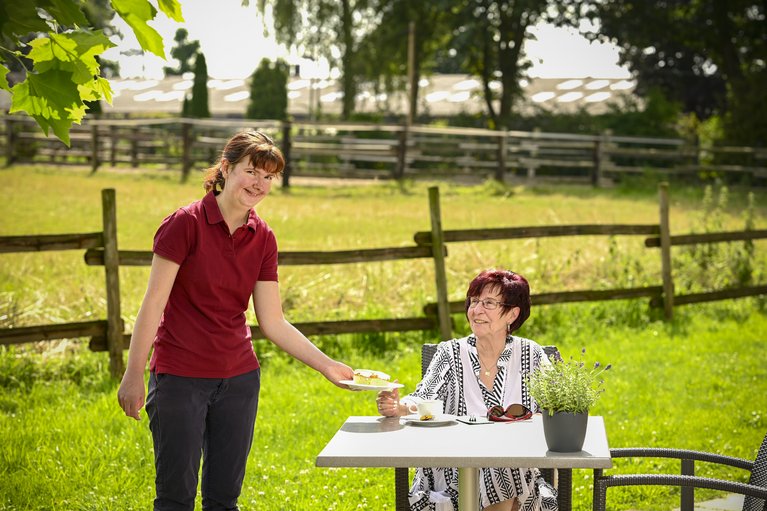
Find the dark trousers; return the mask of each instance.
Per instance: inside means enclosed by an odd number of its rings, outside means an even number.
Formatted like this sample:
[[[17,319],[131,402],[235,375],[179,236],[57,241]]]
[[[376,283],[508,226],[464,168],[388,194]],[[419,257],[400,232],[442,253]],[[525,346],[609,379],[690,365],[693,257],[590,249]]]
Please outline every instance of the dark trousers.
[[[154,504],[154,511],[193,511],[196,496],[201,455],[203,459],[202,478],[202,506],[205,511],[237,510],[237,500],[240,494],[247,460],[253,437],[260,385],[260,369],[235,377],[223,379],[193,378],[151,373],[146,408],[153,437],[156,472],[156,497]]]

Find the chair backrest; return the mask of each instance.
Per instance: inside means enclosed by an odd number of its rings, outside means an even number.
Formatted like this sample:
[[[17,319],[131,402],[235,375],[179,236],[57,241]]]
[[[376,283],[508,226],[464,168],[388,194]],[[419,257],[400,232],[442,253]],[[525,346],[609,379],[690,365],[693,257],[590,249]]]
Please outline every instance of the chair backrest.
[[[767,434],[765,436],[755,459],[750,478],[748,484],[761,487],[767,487]],[[744,500],[743,511],[762,511],[766,509],[765,501],[751,496],[745,496]]]
[[[550,361],[557,360],[561,362],[562,358],[557,346],[551,345],[542,347]]]
[[[433,357],[436,352],[437,348],[437,344],[426,343],[422,347],[421,367],[422,371],[421,376],[424,376]]]
[[[424,376],[433,357],[437,349],[437,344],[427,343],[422,346],[422,354],[421,361],[422,377]],[[552,345],[548,346],[543,346],[544,351],[550,360],[557,359],[561,361],[562,359],[557,347]],[[764,445],[762,447],[764,450]]]

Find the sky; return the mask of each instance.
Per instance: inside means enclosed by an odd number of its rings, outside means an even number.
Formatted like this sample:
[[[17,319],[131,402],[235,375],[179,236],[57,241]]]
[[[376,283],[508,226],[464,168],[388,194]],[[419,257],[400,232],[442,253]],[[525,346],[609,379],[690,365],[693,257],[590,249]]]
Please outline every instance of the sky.
[[[240,0],[182,0],[181,5],[185,21],[181,24],[171,21],[161,11],[150,25],[158,31],[164,39],[167,62],[151,54],[127,56],[122,52],[141,49],[133,33],[117,15],[112,23],[125,35],[122,41],[114,39],[118,46],[105,52],[104,59],[119,61],[121,78],[143,77],[159,79],[163,77],[162,66],[176,66],[177,62],[169,56],[174,44],[173,38],[177,29],[182,27],[187,29],[190,40],[198,40],[206,59],[209,77],[218,79],[247,78],[253,73],[262,58],[282,57],[292,64],[301,64],[302,73],[312,73],[318,77],[338,74],[331,71],[325,63],[315,64],[289,53],[286,48],[276,43],[272,37],[264,37],[264,26],[271,23],[267,16],[266,22],[258,11],[255,0],[251,0],[248,7],[243,7]],[[630,78],[628,70],[617,65],[618,49],[608,44],[590,43],[573,29],[567,29],[541,24],[530,29],[536,40],[528,39],[524,48],[533,65],[529,71],[530,77],[559,78]]]

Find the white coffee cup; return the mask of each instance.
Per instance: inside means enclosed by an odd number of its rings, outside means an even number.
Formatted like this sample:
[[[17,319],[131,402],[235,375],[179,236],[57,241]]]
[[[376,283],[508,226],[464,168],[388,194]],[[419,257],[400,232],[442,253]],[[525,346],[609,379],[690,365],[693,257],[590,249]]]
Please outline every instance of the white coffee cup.
[[[443,400],[426,400],[417,403],[417,409],[418,415],[422,417],[428,415],[432,417],[437,417],[443,413]]]

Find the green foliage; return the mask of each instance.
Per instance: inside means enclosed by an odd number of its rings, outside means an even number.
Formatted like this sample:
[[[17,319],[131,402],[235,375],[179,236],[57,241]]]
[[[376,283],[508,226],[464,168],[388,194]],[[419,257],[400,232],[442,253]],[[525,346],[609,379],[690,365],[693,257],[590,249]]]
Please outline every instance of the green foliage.
[[[108,81],[100,76],[100,66],[97,57],[114,45],[101,30],[91,30],[81,8],[81,0],[32,0],[20,2],[5,2],[0,10],[0,36],[10,43],[10,47],[0,47],[0,87],[10,92],[12,98],[9,113],[24,112],[33,118],[47,135],[51,131],[69,146],[69,130],[73,123],[80,123],[87,111],[86,102],[103,99],[111,103],[111,88]],[[146,22],[155,18],[157,11],[147,0],[112,0],[112,7],[132,28],[142,47],[164,58],[162,39]],[[25,68],[26,75],[23,80],[11,86],[7,79],[9,60],[15,61]],[[178,0],[164,0],[160,2],[160,10],[177,21],[183,21]],[[40,34],[28,43],[23,42],[30,32]],[[22,56],[33,64],[29,70]],[[25,57],[21,49],[29,50]]]
[[[193,71],[193,60],[200,51],[200,45],[198,40],[192,41],[188,40],[188,31],[183,28],[178,28],[174,37],[175,46],[171,50],[171,56],[179,62],[179,67],[163,67],[164,73],[170,76],[180,76],[185,73]]]
[[[740,242],[695,244],[681,247],[678,257],[674,258],[674,271],[677,293],[700,292],[752,285],[763,280],[765,273],[758,263],[753,239]],[[693,232],[702,233],[720,232],[727,230],[726,221],[729,199],[729,189],[722,185],[717,191],[713,186],[709,185],[705,187],[701,206],[702,210],[693,226]],[[756,211],[755,198],[753,193],[749,193],[741,215],[744,230],[751,230],[755,229]]]
[[[81,344],[68,341],[59,341],[52,346],[46,346],[43,354],[32,354],[28,348],[0,347],[0,388],[28,392],[36,385],[46,382],[58,381],[71,383],[83,389],[97,389],[106,382],[108,383],[108,360],[101,356],[84,353]]]
[[[518,2],[511,9],[505,1],[488,1],[479,3],[472,1],[460,1],[449,8],[453,14],[451,47],[460,55],[463,70],[479,78],[483,85],[483,98],[486,104],[490,129],[509,128],[513,121],[513,105],[520,97],[522,93],[519,83],[530,63],[524,59],[522,49],[527,36],[528,27],[534,26],[555,3],[550,1]],[[501,84],[497,92],[492,92],[491,81]],[[498,100],[495,108],[494,100]]]
[[[567,361],[554,359],[550,366],[541,366],[528,375],[528,385],[531,397],[535,400],[542,409],[552,415],[557,412],[576,413],[587,413],[602,394],[603,372],[612,368],[609,364],[603,368],[598,361],[592,366],[587,366],[583,359],[576,361],[571,358]],[[585,353],[584,347],[581,351],[582,357]]]
[[[287,88],[289,73],[289,66],[284,60],[280,59],[273,61],[263,58],[251,77],[250,92],[250,98],[245,117],[252,119],[270,119],[283,120],[287,119],[287,107],[288,103]]]
[[[341,2],[334,0],[259,0],[258,5],[261,12],[265,14],[267,5],[271,6],[274,19],[275,36],[278,42],[311,52],[311,59],[326,58],[332,66],[337,66],[341,71],[341,85],[344,95],[342,101],[342,118],[347,120],[353,111],[357,85],[357,76],[360,70],[358,48],[361,37],[369,28],[369,22],[377,17],[373,0],[345,0]]]
[[[745,76],[728,90],[728,110],[725,114],[723,126],[727,144],[738,145],[767,147],[767,122],[762,114],[764,92],[767,87],[767,71],[763,65],[761,70]]]
[[[390,96],[397,92],[408,91],[408,78],[409,24],[413,23],[414,35],[412,81],[418,84],[422,75],[431,73],[437,65],[436,55],[449,49],[451,11],[442,1],[414,2],[410,0],[379,0],[377,11],[381,13],[380,22],[364,37],[359,46],[359,66],[361,77],[368,83],[372,84],[376,94],[385,92]],[[410,105],[412,118],[418,119],[419,87],[413,88],[414,100]]]
[[[194,74],[194,79],[191,92],[191,98],[189,102],[187,116],[194,118],[206,118],[210,117],[207,83],[208,77],[206,61],[203,53],[198,53],[195,62]]]
[[[760,99],[767,85],[763,56],[767,53],[767,40],[764,36],[765,5],[753,2],[708,0],[670,4],[664,0],[563,0],[560,12],[570,13],[576,25],[584,15],[597,21],[598,31],[590,30],[587,36],[593,39],[616,41],[621,48],[621,60],[628,65],[637,80],[637,94],[644,96],[655,87],[661,88],[665,96],[680,104],[684,112],[693,112],[702,120],[714,115],[730,118],[725,124],[728,141],[742,145],[763,145],[767,135],[767,121],[755,112],[760,111]]]

